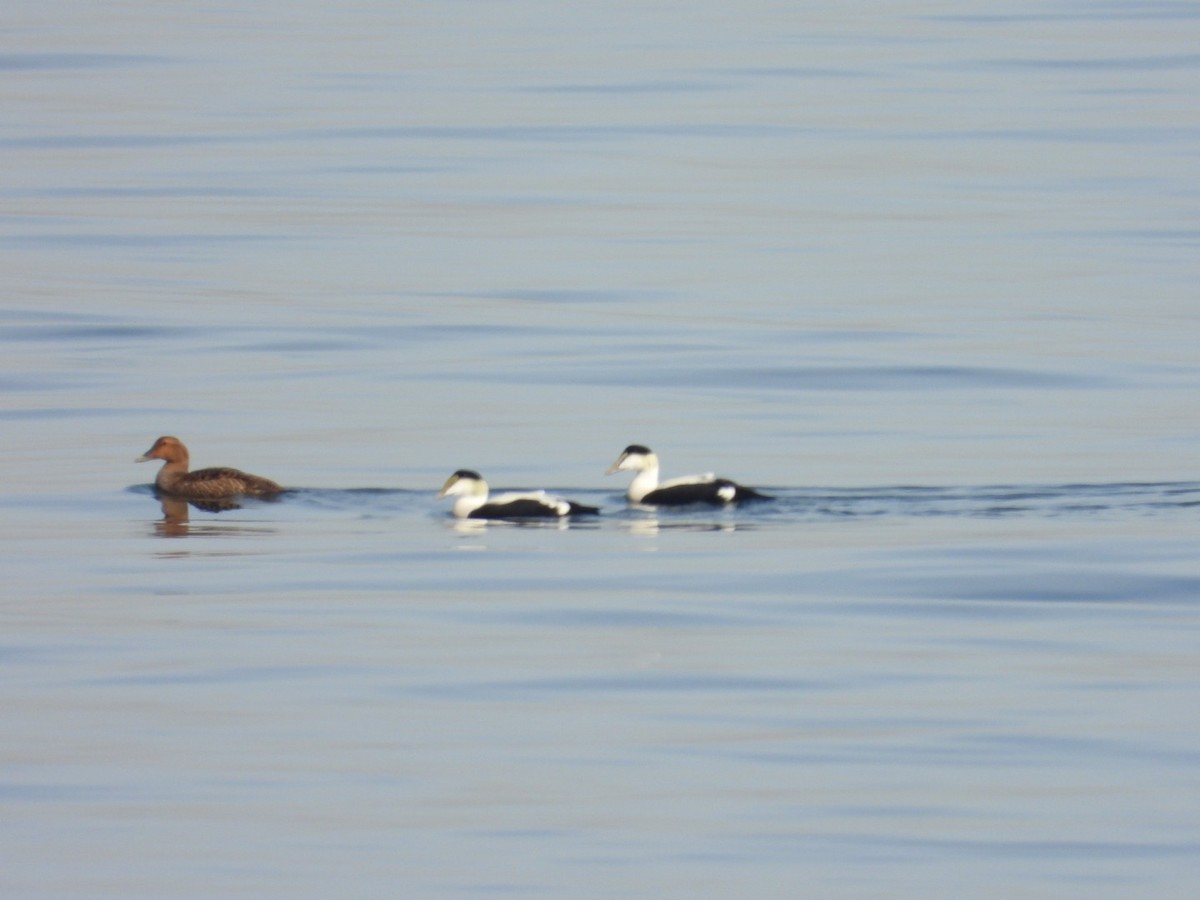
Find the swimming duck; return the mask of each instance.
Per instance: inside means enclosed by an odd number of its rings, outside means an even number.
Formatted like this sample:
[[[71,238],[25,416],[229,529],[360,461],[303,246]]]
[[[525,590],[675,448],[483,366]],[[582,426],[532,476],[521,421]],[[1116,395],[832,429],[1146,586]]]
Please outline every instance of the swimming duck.
[[[559,518],[579,514],[599,514],[599,509],[547,494],[543,491],[520,493],[505,493],[489,499],[489,486],[477,471],[461,469],[451,475],[438,493],[439,498],[454,496],[458,498],[453,505],[453,514],[459,518],[487,519]]]
[[[725,505],[754,500],[767,500],[771,498],[727,479],[717,477],[712,473],[680,477],[659,483],[659,459],[647,446],[634,444],[627,447],[607,471],[608,476],[621,470],[637,472],[627,491],[627,497],[631,503],[653,505],[687,505],[701,503],[713,505]]]
[[[209,468],[188,472],[189,456],[186,446],[177,438],[170,436],[159,437],[149,450],[134,461],[141,462],[158,459],[165,462],[156,476],[155,485],[162,492],[190,500],[214,500],[239,496],[260,496],[276,494],[284,490],[280,485],[268,479],[231,468]]]

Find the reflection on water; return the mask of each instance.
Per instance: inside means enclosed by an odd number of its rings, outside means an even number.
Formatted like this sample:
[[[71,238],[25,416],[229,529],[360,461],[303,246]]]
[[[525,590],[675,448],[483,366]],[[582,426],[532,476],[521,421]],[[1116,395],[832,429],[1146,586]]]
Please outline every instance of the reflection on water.
[[[162,521],[155,524],[156,532],[162,537],[183,537],[189,533],[189,518],[188,503],[183,500],[160,494],[159,498],[163,515]]]
[[[641,516],[624,520],[622,524],[630,535],[652,536],[667,530],[674,531],[693,531],[697,532],[710,531],[730,532],[754,529],[755,525],[748,523],[736,523],[732,521],[716,522],[677,521],[665,522],[654,516]]]
[[[163,518],[154,523],[155,535],[166,538],[179,538],[191,536],[202,536],[209,537],[277,533],[278,529],[272,526],[248,525],[243,522],[208,520],[198,524],[191,522],[191,508],[208,513],[219,513],[243,509],[244,501],[236,498],[229,498],[218,500],[190,500],[171,495],[154,488],[153,495],[159,502]],[[255,499],[255,504],[275,501]]]
[[[252,535],[278,532],[277,526],[260,524],[264,517],[308,520],[319,528],[321,522],[349,515],[359,519],[405,522],[404,528],[446,529],[467,537],[508,532],[585,532],[615,531],[638,536],[654,536],[668,533],[782,531],[828,521],[928,519],[1033,520],[1067,519],[1092,523],[1132,516],[1170,519],[1182,515],[1188,523],[1200,504],[1200,482],[1171,483],[923,487],[823,488],[771,487],[774,503],[717,508],[707,505],[657,508],[628,503],[606,491],[581,488],[561,489],[585,502],[605,506],[603,514],[581,518],[486,520],[454,517],[443,509],[430,491],[390,489],[297,489],[273,498],[234,498],[218,501],[187,500],[162,493],[149,484],[129,489],[156,498],[163,517],[154,526],[162,537]],[[223,515],[253,508],[257,524]],[[206,514],[200,522],[193,521],[193,512]]]
[[[600,514],[583,518],[540,518],[501,520],[459,519],[444,511],[431,491],[377,488],[335,489],[300,488],[267,498],[229,498],[216,501],[183,499],[166,494],[147,484],[129,488],[133,492],[150,494],[160,501],[165,522],[187,525],[190,509],[217,514],[251,507],[265,513],[273,506],[300,509],[314,517],[351,512],[367,517],[404,517],[415,513],[466,534],[485,533],[488,529],[593,530],[615,526],[631,533],[649,534],[664,530],[743,530],[751,528],[788,527],[817,519],[900,517],[1033,518],[1079,517],[1084,520],[1113,515],[1183,515],[1200,507],[1200,482],[1056,485],[888,486],[855,488],[771,487],[773,503],[717,507],[706,504],[677,507],[659,507],[626,503],[623,496],[615,499],[609,491],[576,487],[553,490],[604,507]]]
[[[556,531],[564,531],[568,529],[584,529],[597,527],[594,521],[583,521],[573,520],[569,517],[516,519],[477,519],[453,517],[449,524],[456,532],[465,535],[478,535],[486,533],[491,528],[501,528],[505,529],[520,528]]]

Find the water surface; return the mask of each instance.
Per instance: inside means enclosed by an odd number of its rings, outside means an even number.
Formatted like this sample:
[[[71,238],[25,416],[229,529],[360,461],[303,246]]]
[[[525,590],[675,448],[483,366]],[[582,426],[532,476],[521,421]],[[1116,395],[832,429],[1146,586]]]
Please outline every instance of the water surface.
[[[1187,3],[867,4],[851,12],[768,2],[582,8],[526,0],[502,4],[111,8],[82,3],[11,5],[0,63],[0,281],[1,552],[7,589],[0,605],[0,894],[24,897],[631,896],[1191,897],[1200,869],[1197,599],[1197,159],[1200,14]],[[168,432],[188,442],[195,465],[238,465],[293,487],[282,499],[221,512],[162,506],[133,457]],[[712,470],[775,494],[773,503],[733,510],[629,510],[606,466],[632,441],[658,450],[666,477]],[[456,524],[433,494],[452,470],[478,468],[497,489],[546,487],[604,508],[598,520],[566,524]]]

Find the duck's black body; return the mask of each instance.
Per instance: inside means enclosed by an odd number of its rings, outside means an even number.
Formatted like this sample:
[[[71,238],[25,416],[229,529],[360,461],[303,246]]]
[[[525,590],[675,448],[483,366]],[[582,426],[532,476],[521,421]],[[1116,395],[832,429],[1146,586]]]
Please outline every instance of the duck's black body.
[[[685,482],[662,486],[644,495],[638,502],[649,505],[676,506],[702,504],[721,506],[746,502],[768,500],[772,498],[727,479],[715,478],[711,481]]]
[[[559,518],[566,516],[599,514],[599,508],[556,498],[518,497],[502,502],[489,502],[468,513],[468,518],[477,519],[516,519]],[[566,512],[561,511],[561,503],[567,504]]]

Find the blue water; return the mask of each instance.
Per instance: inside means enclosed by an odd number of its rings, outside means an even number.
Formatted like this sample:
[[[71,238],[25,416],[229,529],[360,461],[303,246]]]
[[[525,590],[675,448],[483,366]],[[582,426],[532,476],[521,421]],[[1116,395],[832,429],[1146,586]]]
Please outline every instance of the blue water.
[[[867,4],[849,10],[767,2],[588,6],[518,3],[133,7],[15,2],[6,12],[0,131],[0,562],[0,896],[50,898],[436,896],[655,897],[1191,897],[1200,874],[1200,561],[1197,160],[1200,11],[1189,3]],[[137,457],[162,433],[186,440],[195,466],[236,465],[289,486],[283,498],[222,512],[160,504]],[[660,453],[664,478],[711,470],[773,494],[773,502],[736,509],[633,510],[623,502],[628,476],[602,473],[634,441]],[[456,468],[479,469],[496,489],[545,488],[603,508],[600,518],[566,524],[458,524],[434,493]]]

